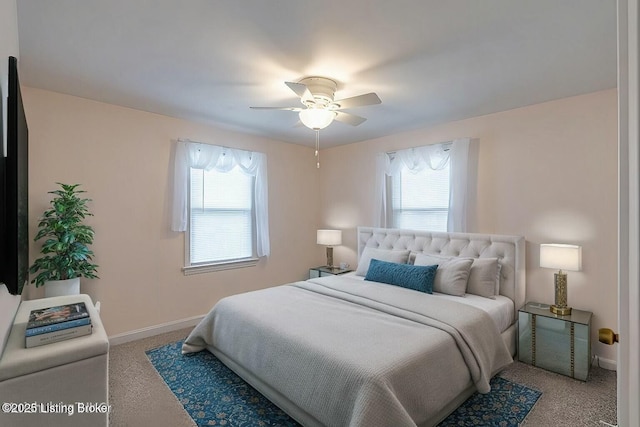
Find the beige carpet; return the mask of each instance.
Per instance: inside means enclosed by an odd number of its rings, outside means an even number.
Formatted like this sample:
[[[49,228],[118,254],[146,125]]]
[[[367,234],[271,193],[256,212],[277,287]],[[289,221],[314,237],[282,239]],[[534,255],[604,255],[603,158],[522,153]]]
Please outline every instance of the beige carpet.
[[[147,358],[144,351],[185,338],[190,330],[186,329],[112,347],[110,351],[110,403],[112,407],[110,418],[110,426],[164,426],[179,427],[196,426],[157,373]],[[603,426],[599,420],[616,425],[616,373],[595,367],[591,371],[589,381],[585,383],[520,363],[516,362],[501,374],[505,378],[543,392],[542,396],[523,424],[527,426],[543,427],[559,425],[572,427],[583,426]]]

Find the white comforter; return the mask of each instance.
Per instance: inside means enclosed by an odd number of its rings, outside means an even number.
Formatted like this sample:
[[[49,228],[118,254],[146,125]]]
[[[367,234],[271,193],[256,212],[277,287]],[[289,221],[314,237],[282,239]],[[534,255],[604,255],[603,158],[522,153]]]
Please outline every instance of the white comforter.
[[[443,300],[411,290],[339,276],[330,276],[234,296],[221,300],[192,332],[183,344],[183,353],[195,352],[207,348],[229,359],[252,378],[246,378],[251,384],[267,384],[271,396],[280,396],[304,415],[302,423],[332,426],[411,426],[428,424],[447,404],[472,383],[483,393],[489,392],[490,377],[510,363],[512,359],[492,320],[482,310],[452,301]]]

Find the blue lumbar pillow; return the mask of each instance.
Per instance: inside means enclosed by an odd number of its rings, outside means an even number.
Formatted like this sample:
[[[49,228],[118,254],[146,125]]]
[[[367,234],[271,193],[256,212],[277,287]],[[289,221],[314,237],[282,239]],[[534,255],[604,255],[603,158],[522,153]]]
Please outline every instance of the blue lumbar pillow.
[[[422,266],[418,266],[406,264],[401,264],[383,261],[373,258],[371,261],[364,280],[384,283],[402,287],[431,294],[438,265]]]

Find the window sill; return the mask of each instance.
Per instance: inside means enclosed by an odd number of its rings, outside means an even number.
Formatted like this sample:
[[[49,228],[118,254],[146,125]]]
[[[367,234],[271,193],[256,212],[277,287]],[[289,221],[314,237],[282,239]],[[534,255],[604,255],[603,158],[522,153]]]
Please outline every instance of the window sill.
[[[259,261],[259,258],[245,258],[245,259],[225,261],[216,263],[212,263],[190,266],[186,266],[182,268],[183,273],[185,276],[212,272],[233,269],[243,268],[256,266]]]

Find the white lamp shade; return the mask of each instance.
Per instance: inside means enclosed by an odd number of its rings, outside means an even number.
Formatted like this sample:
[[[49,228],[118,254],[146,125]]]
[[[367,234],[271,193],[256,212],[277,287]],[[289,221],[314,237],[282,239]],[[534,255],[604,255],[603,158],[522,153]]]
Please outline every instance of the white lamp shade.
[[[540,244],[540,267],[572,271],[580,271],[582,258],[581,255],[581,247],[576,245],[558,244]]]
[[[314,130],[318,130],[323,129],[333,122],[337,112],[319,108],[309,108],[303,110],[299,112],[299,117],[302,123],[307,127]]]
[[[321,230],[317,230],[317,244],[321,245],[330,246],[342,245],[342,230],[333,230],[323,229]]]

